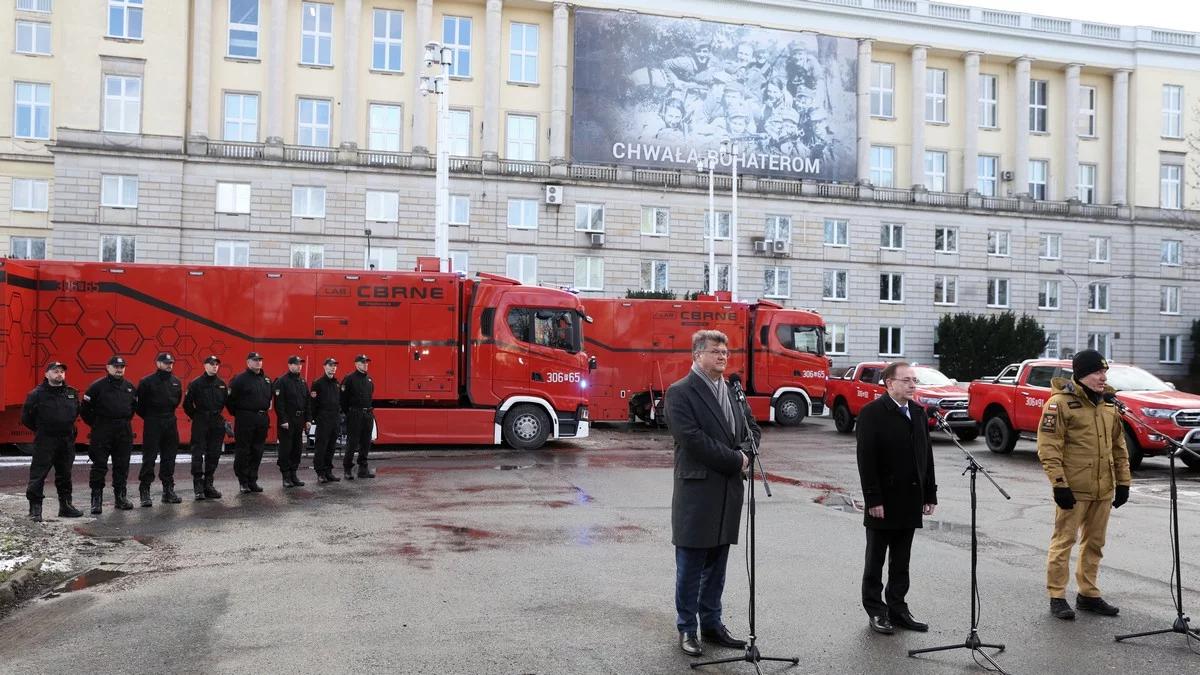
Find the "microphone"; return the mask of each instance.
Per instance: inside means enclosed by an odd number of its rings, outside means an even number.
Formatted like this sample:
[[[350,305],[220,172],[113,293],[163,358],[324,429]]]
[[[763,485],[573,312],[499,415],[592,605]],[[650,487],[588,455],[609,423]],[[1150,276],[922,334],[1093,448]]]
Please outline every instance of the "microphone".
[[[1127,408],[1124,403],[1119,400],[1114,393],[1108,392],[1103,394],[1103,400],[1114,405],[1121,413],[1127,413]]]
[[[734,394],[735,399],[741,402],[746,402],[746,397],[741,382],[741,378],[740,374],[734,373],[728,378]]]

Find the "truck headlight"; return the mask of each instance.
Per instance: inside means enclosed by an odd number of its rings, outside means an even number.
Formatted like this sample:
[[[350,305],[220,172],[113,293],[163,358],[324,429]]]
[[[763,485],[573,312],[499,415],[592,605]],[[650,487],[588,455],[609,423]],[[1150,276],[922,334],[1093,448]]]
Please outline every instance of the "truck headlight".
[[[1158,408],[1141,408],[1141,412],[1148,417],[1160,419],[1167,419],[1172,418],[1176,410],[1172,409]]]
[[[581,406],[579,409],[579,418],[581,421],[585,421],[589,419],[589,414],[587,406]]]
[[[585,378],[584,380],[581,380],[580,385],[581,389],[586,389],[588,386],[588,382]]]
[[[932,407],[936,408],[940,404],[941,400],[940,398],[927,397],[917,397],[917,401],[922,405],[928,407]]]

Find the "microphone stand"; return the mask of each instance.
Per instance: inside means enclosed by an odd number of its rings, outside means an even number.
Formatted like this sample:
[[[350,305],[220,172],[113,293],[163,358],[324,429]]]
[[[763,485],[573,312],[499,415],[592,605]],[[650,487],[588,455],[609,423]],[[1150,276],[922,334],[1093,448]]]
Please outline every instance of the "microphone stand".
[[[1116,642],[1134,638],[1171,633],[1178,633],[1186,636],[1188,640],[1193,639],[1200,640],[1200,631],[1189,626],[1190,618],[1185,615],[1183,607],[1183,591],[1181,577],[1181,559],[1176,471],[1176,457],[1185,452],[1200,459],[1200,454],[1168,436],[1161,434],[1173,449],[1169,454],[1170,486],[1170,513],[1173,563],[1172,594],[1175,605],[1176,617],[1170,628],[1114,636]],[[1128,414],[1125,405],[1114,398],[1112,401],[1120,411],[1125,419],[1131,420],[1153,433],[1160,434],[1142,420]]]
[[[756,606],[755,602],[756,584],[755,534],[756,514],[755,482],[754,473],[757,464],[767,497],[772,497],[765,470],[762,465],[757,441],[750,431],[750,417],[740,385],[735,383],[735,393],[736,401],[746,421],[747,434],[750,441],[750,451],[744,451],[749,457],[748,529],[749,577],[749,634],[745,652],[742,656],[691,663],[690,667],[694,669],[702,666],[746,661],[753,665],[758,675],[762,673],[759,663],[763,661],[786,662],[797,666],[799,659],[795,657],[780,657],[762,656],[756,644]]]
[[[908,650],[908,655],[912,657],[920,654],[958,649],[966,649],[981,656],[999,673],[1006,675],[1005,671],[982,648],[989,648],[1004,651],[1006,645],[984,643],[978,635],[979,609],[977,603],[978,593],[977,570],[978,551],[977,530],[977,474],[981,472],[1005,499],[1011,499],[1010,495],[1000,487],[983,466],[979,464],[973,455],[963,447],[943,417],[935,411],[933,414],[939,428],[945,432],[967,459],[968,463],[962,474],[970,473],[971,539],[970,600],[971,623],[969,634],[963,643],[928,648]]]

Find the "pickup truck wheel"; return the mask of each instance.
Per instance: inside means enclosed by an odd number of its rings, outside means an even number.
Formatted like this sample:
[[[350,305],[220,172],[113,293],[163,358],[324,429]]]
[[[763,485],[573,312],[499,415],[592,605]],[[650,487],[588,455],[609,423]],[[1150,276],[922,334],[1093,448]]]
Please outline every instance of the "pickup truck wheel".
[[[775,406],[776,413],[775,418],[776,422],[783,426],[795,426],[800,424],[806,415],[806,409],[804,399],[796,394],[789,393],[782,396],[776,401]]]
[[[851,433],[854,428],[856,420],[852,414],[844,401],[839,401],[835,406],[833,412],[833,418],[836,430],[841,433]]]
[[[983,431],[988,449],[997,454],[1008,454],[1012,452],[1018,439],[1018,435],[1004,415],[994,415],[985,422]]]
[[[20,454],[28,456],[32,456],[34,451],[34,443],[17,443],[13,445]]]
[[[1196,470],[1200,470],[1200,460],[1188,453],[1185,453],[1179,456],[1179,457],[1184,464],[1190,469],[1194,471]]]
[[[966,442],[974,441],[979,436],[979,430],[977,426],[973,427],[967,428],[961,428],[954,431],[959,440]]]
[[[1125,440],[1127,446],[1130,470],[1135,470],[1139,469],[1144,458],[1144,454],[1135,436],[1127,426],[1124,430]]]
[[[539,448],[544,445],[551,432],[551,423],[543,408],[530,404],[523,404],[512,407],[505,415],[502,424],[502,435],[507,444],[516,450],[531,450]]]

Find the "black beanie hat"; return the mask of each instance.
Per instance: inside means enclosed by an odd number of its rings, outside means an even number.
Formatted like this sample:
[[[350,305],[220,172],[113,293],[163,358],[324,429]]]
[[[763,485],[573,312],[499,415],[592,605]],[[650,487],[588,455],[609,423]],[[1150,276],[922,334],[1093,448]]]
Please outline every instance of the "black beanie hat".
[[[1075,354],[1072,361],[1073,378],[1079,380],[1091,374],[1099,371],[1109,369],[1109,364],[1101,353],[1093,349],[1086,349]]]

